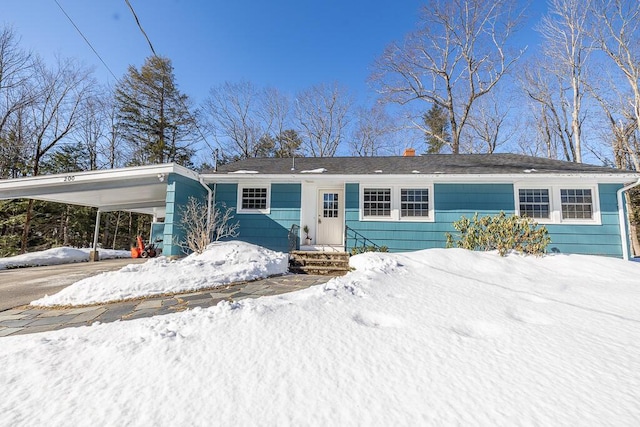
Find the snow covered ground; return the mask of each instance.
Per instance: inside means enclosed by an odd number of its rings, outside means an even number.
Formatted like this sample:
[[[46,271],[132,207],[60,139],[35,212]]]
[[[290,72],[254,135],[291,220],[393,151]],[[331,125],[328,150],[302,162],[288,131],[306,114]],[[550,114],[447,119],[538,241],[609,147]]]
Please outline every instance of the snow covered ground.
[[[397,254],[365,253],[351,258],[355,271],[322,285],[294,293],[220,305],[166,316],[30,335],[0,338],[0,425],[338,425],[597,425],[640,426],[640,264],[598,257],[557,255],[538,258],[450,249]],[[104,276],[105,282],[115,286],[120,277]],[[163,277],[165,267],[157,263],[157,277]]]
[[[79,305],[105,302],[160,294],[190,291],[237,282],[247,281],[285,273],[288,268],[288,255],[239,241],[214,243],[209,246],[208,250],[199,255],[195,253],[179,260],[171,261],[165,257],[151,259],[143,264],[131,264],[117,271],[107,272],[81,280],[53,295],[44,297],[30,303],[35,306]]]
[[[23,254],[11,257],[6,257],[0,258],[0,270],[9,268],[50,265],[65,264],[79,262],[84,262],[89,260],[89,252],[93,249],[87,248],[58,247],[42,251]],[[99,253],[100,259],[129,258],[131,255],[130,251],[106,249],[100,248]]]

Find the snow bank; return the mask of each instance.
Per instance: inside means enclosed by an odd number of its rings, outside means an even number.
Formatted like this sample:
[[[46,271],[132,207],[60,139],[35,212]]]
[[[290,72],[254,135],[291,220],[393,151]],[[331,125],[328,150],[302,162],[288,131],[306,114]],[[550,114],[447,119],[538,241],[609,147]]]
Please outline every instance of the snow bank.
[[[9,268],[53,265],[80,262],[85,262],[89,260],[89,252],[93,249],[89,248],[83,248],[59,247],[42,251],[23,254],[11,257],[0,258],[0,270]],[[130,251],[103,249],[99,249],[100,259],[127,258],[131,256]]]
[[[78,305],[98,303],[161,294],[196,290],[236,282],[241,282],[286,273],[288,265],[288,254],[272,251],[261,247],[238,241],[212,243],[201,255],[195,254],[173,262],[164,257],[154,258],[142,264],[131,264],[117,271],[107,272],[81,280],[51,296],[46,296],[30,303],[35,306]]]
[[[399,254],[363,254],[351,258],[355,270],[346,276],[300,292],[233,303],[224,302],[207,309],[196,309],[178,314],[33,335],[0,338],[0,390],[6,390],[0,402],[0,425],[234,425],[625,425],[640,425],[640,264],[613,259],[579,256],[520,257],[451,249]],[[158,263],[155,273],[161,279],[166,269]],[[118,286],[119,277],[108,280],[110,286]]]

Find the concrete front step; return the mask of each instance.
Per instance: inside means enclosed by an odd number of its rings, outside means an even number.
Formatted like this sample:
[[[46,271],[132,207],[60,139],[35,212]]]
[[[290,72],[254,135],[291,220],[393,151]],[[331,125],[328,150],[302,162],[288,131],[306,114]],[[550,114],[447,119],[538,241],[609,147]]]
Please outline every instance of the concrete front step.
[[[349,270],[349,254],[345,252],[330,252],[308,251],[294,251],[290,253],[290,271],[296,273],[326,275],[345,275]]]

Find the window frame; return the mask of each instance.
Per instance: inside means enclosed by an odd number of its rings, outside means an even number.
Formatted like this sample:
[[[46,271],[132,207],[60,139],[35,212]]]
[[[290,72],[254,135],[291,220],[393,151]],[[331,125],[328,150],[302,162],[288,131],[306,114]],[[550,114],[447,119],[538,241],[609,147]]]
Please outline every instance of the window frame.
[[[560,209],[562,220],[590,221],[594,219],[594,196],[593,191],[589,188],[560,188]],[[561,192],[566,191],[582,192],[589,191],[590,193],[591,202],[589,204],[591,206],[591,218],[565,218],[564,215],[565,215],[564,208],[566,206],[587,206],[587,203],[581,202],[566,202],[566,203],[562,200],[563,196]],[[573,195],[567,194],[566,198],[567,197],[584,197],[584,194],[579,195],[574,193]]]
[[[393,212],[393,188],[389,186],[372,186],[368,187],[363,187],[361,193],[361,216],[369,220],[373,220],[378,219],[387,220],[392,218]],[[389,215],[366,215],[364,206],[365,202],[364,198],[366,190],[374,190],[379,192],[388,190],[389,194]],[[388,201],[377,201],[373,203],[382,203],[386,204]]]
[[[241,214],[254,214],[258,213],[265,214],[270,214],[271,194],[271,184],[257,183],[245,183],[243,184],[238,184],[237,195],[237,206],[236,213]],[[243,193],[245,189],[266,189],[266,203],[264,209],[247,209],[242,207]]]
[[[549,188],[540,186],[540,188],[534,188],[524,187],[518,188],[516,192],[517,210],[521,216],[521,204],[538,206],[542,206],[546,203],[542,202],[522,202],[520,199],[520,192],[528,190],[537,191],[546,191],[547,193],[548,200],[546,204],[548,207],[548,217],[529,217],[537,222],[543,221],[551,221],[553,217],[553,212],[552,201],[553,197],[552,190]],[[534,197],[537,195],[533,195]]]
[[[434,187],[432,183],[426,184],[412,184],[408,185],[396,184],[385,184],[377,182],[373,183],[361,183],[359,185],[359,220],[365,222],[369,221],[406,222],[435,222],[434,198]],[[391,207],[389,216],[366,216],[364,213],[364,191],[373,189],[390,189],[390,199]],[[426,190],[428,193],[428,216],[402,216],[402,205],[401,196],[402,190]]]
[[[515,214],[521,216],[520,208],[519,193],[520,189],[547,189],[549,192],[550,214],[550,218],[531,218],[536,222],[544,225],[548,224],[581,225],[602,225],[601,218],[599,195],[599,189],[597,184],[570,183],[562,184],[555,184],[542,183],[538,184],[514,184]],[[592,218],[588,219],[572,218],[563,218],[561,190],[591,190]]]
[[[432,206],[431,201],[433,193],[431,189],[426,187],[418,187],[400,186],[399,190],[399,216],[401,220],[406,221],[425,221],[430,218],[433,214]],[[424,202],[409,201],[403,202],[402,199],[402,191],[410,191],[413,190],[427,190],[427,216],[419,215],[403,215],[403,203],[423,204]]]

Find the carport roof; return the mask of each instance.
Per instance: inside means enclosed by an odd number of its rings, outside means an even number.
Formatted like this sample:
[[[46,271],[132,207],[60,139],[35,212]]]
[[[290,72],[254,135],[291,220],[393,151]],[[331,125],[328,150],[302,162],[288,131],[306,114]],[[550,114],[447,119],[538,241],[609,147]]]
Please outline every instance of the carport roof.
[[[175,164],[156,165],[51,175],[47,175],[14,179],[0,180],[0,199],[28,198],[70,204],[94,207],[106,212],[120,210],[154,215],[164,218],[167,186],[167,178],[169,174],[178,174],[195,180],[199,178],[195,172]]]

